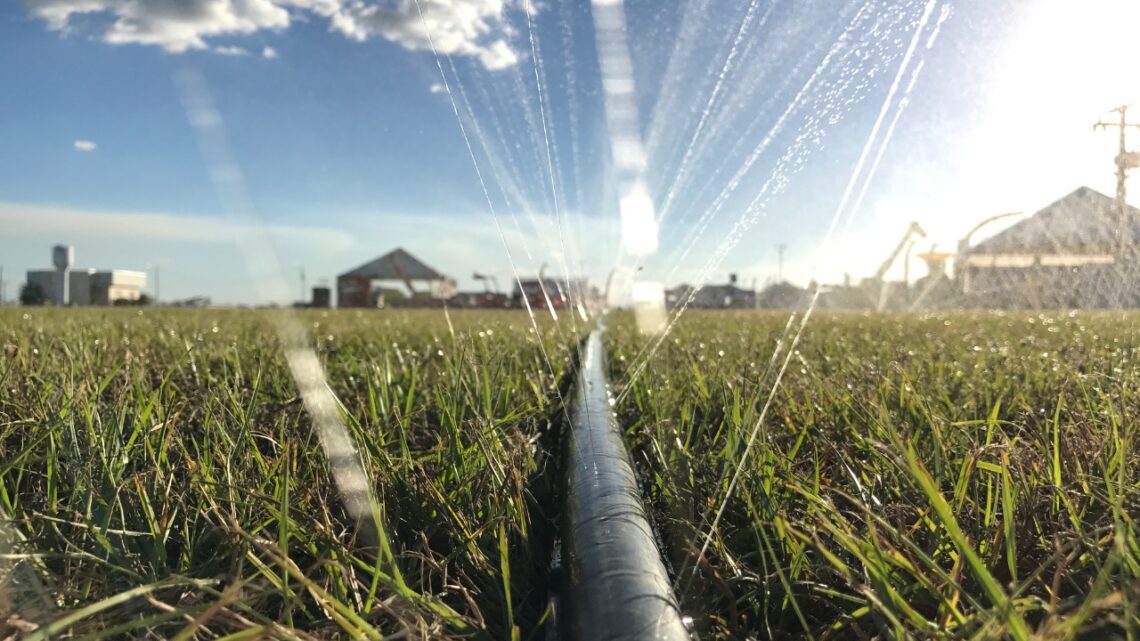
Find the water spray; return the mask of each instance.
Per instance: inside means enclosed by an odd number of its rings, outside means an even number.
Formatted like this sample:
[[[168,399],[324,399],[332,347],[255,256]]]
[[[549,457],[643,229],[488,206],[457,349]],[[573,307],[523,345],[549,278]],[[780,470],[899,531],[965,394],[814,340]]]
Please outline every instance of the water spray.
[[[604,106],[613,164],[618,186],[622,253],[640,260],[656,252],[659,244],[659,228],[655,208],[646,178],[647,159],[639,128],[632,63],[626,38],[626,26],[623,1],[619,0],[593,0],[592,6],[603,88]],[[640,299],[635,296],[634,303],[638,311],[639,327],[643,333],[656,333],[663,324],[657,320],[665,317],[663,284],[636,283],[632,291],[647,294]],[[640,324],[643,317],[652,322]]]

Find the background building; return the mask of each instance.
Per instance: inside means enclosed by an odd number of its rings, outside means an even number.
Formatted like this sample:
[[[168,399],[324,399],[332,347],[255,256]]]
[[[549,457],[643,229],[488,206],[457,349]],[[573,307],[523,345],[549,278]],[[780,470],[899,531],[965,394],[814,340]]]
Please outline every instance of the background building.
[[[310,306],[314,308],[327,309],[331,306],[331,291],[329,287],[325,286],[316,286],[312,288],[311,304]]]
[[[671,309],[686,306],[695,308],[714,309],[732,308],[737,309],[751,309],[757,306],[756,291],[753,289],[744,289],[737,285],[738,280],[736,274],[729,274],[729,283],[717,285],[707,285],[694,292],[695,288],[686,283],[665,291],[665,302],[667,307]]]
[[[545,309],[548,305],[555,309],[561,309],[596,299],[597,293],[591,291],[587,279],[575,277],[566,280],[541,276],[537,278],[522,278],[517,280],[507,304],[515,308]]]
[[[72,267],[74,252],[73,247],[60,245],[53,248],[53,261],[56,269],[46,270],[29,270],[26,275],[28,286],[37,288],[42,292],[45,302],[55,305],[111,305],[122,302],[137,302],[142,298],[146,283],[146,273],[138,271],[116,270],[77,269]]]
[[[438,304],[452,297],[456,291],[455,281],[430,267],[402,248],[398,248],[337,276],[337,306],[343,308],[369,308],[382,307],[393,304],[429,306]],[[406,291],[397,288],[402,284]]]
[[[968,249],[957,268],[962,295],[967,306],[1047,308],[1082,307],[1128,307],[1138,304],[1135,285],[1136,249],[1140,242],[1140,210],[1130,206],[1121,207],[1115,199],[1087,187],[1081,187],[1022,221]]]

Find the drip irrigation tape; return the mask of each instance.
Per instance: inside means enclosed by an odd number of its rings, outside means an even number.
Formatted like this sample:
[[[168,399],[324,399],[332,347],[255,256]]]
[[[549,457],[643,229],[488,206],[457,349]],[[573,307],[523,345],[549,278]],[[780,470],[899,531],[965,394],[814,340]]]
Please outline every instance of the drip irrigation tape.
[[[689,637],[642,501],[633,468],[610,402],[600,330],[593,331],[588,338],[584,349],[571,411],[571,424],[565,450],[566,491],[563,516],[562,563],[566,573],[564,625],[572,641],[637,640],[688,641]]]

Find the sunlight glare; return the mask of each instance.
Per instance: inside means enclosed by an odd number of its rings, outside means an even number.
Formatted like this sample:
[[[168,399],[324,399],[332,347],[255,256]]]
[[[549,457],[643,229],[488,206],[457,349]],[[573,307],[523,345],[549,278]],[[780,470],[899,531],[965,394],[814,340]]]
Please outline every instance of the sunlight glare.
[[[648,256],[658,250],[658,226],[655,215],[655,207],[646,187],[642,183],[637,185],[621,200],[620,207],[622,226],[622,246],[629,255],[636,257]]]

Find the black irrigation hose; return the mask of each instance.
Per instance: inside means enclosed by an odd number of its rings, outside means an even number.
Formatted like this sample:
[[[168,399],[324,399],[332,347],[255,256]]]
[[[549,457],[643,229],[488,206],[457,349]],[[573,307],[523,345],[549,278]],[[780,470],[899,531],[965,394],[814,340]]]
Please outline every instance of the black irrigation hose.
[[[687,641],[689,637],[643,505],[630,459],[610,403],[600,330],[593,331],[587,340],[580,365],[565,449],[566,489],[563,520],[562,561],[566,576],[565,615],[566,632],[572,641],[617,640],[638,640]]]

